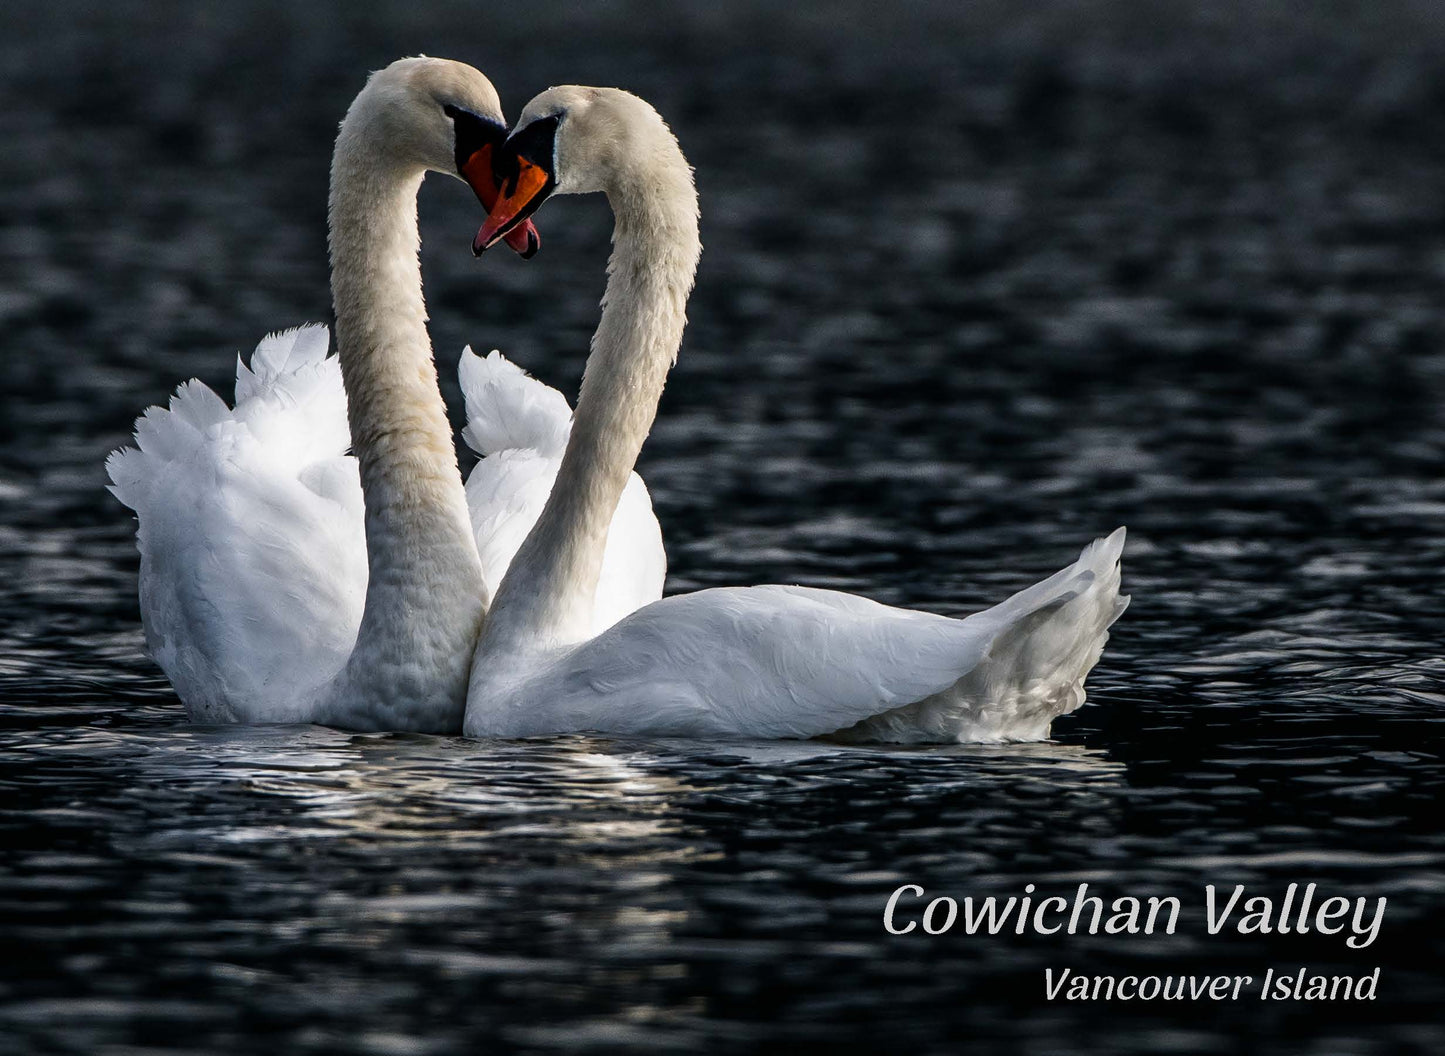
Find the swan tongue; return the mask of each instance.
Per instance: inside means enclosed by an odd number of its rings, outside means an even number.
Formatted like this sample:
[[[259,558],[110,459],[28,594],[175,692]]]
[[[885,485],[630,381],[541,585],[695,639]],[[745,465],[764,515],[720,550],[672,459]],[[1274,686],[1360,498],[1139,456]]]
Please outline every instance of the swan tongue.
[[[524,259],[529,259],[535,255],[540,247],[540,236],[532,222],[529,218],[515,227],[504,236],[504,242]],[[475,242],[473,252],[477,252]],[[478,240],[482,236],[479,231]]]

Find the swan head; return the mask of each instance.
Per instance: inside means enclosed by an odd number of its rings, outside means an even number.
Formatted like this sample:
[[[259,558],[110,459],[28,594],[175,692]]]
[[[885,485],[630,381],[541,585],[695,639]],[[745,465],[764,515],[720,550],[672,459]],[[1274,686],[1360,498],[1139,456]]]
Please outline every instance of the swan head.
[[[551,194],[607,193],[610,197],[649,183],[675,177],[692,198],[691,171],[666,123],[652,106],[635,95],[619,89],[570,85],[548,89],[528,102],[505,144],[493,153],[494,181],[501,190],[472,248],[477,254],[513,234]]]
[[[364,134],[370,163],[386,162],[401,168],[415,168],[447,174],[467,182],[489,213],[499,196],[493,155],[506,141],[507,129],[498,94],[489,79],[470,65],[450,60],[420,56],[400,59],[373,74],[352,105],[342,125],[341,140]],[[535,228],[528,222],[509,231],[506,241],[525,258],[532,256],[541,244]]]

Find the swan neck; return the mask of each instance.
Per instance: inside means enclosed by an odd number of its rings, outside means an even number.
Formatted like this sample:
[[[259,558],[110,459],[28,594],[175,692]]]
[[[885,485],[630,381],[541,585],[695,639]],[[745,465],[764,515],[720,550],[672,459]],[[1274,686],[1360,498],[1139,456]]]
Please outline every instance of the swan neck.
[[[675,362],[686,321],[685,310],[699,256],[697,200],[688,166],[675,146],[659,170],[607,192],[616,219],[601,320],[593,337],[568,444],[547,505],[504,578],[487,621],[479,654],[508,655],[546,646],[571,644],[590,636],[597,588],[611,522],[654,418],[668,372]]]
[[[347,393],[349,425],[364,498],[369,577],[363,616],[355,648],[334,690],[338,725],[459,730],[465,705],[467,667],[485,604],[485,592],[451,434],[432,359],[420,273],[416,197],[425,170],[397,162],[364,119],[364,109],[355,105],[342,126],[333,160],[329,216],[333,298],[340,365]]]

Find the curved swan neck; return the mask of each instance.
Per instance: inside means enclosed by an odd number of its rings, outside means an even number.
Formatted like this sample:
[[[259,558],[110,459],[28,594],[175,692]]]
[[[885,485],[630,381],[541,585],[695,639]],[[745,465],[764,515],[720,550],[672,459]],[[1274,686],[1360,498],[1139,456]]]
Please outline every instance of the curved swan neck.
[[[578,642],[590,633],[592,609],[611,520],[654,419],[668,371],[675,362],[686,321],[685,310],[700,252],[697,199],[689,166],[669,133],[665,147],[648,155],[641,171],[625,174],[606,190],[616,220],[602,317],[593,339],[566,452],[544,511],[514,559],[488,615],[478,653],[498,658],[544,645]]]
[[[451,434],[433,363],[422,294],[416,200],[424,168],[399,160],[386,149],[385,130],[369,119],[363,92],[342,125],[333,158],[329,215],[333,297],[340,364],[348,400],[348,415],[364,498],[369,577],[364,612],[355,649],[334,688],[331,720],[341,725],[433,729],[461,728],[471,648],[485,607],[485,592]]]

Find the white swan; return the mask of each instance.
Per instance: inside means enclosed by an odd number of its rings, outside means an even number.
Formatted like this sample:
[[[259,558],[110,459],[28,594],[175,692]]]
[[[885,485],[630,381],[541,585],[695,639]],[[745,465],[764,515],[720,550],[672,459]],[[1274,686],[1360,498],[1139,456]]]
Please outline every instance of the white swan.
[[[668,127],[649,105],[623,91],[572,86],[545,91],[528,104],[497,160],[502,193],[473,245],[480,252],[523,221],[550,193],[606,193],[616,219],[604,306],[556,485],[495,595],[475,652],[464,729],[469,736],[516,736],[582,730],[653,735],[844,738],[904,742],[1043,738],[1053,719],[1084,701],[1082,684],[1128,599],[1118,596],[1123,529],[1088,546],[1075,564],[993,608],[963,620],[889,607],[833,591],[780,586],[710,589],[649,604],[597,636],[589,632],[589,604],[597,586],[611,518],[653,419],[665,379],[678,351],[699,251],[697,202],[690,169]]]
[[[466,493],[486,586],[494,594],[518,549],[541,514],[558,472],[571,428],[572,411],[560,392],[528,376],[494,349],[485,359],[465,349],[458,369],[469,420],[462,437],[482,458],[467,477]],[[634,471],[629,477],[609,527],[588,633],[595,635],[643,605],[661,599],[666,570],[666,558],[660,528],[643,480]]]
[[[196,380],[181,386],[168,409],[152,408],[136,424],[137,447],[114,451],[107,463],[116,496],[137,512],[141,609],[148,646],[196,721],[315,722],[351,728],[457,731],[462,719],[471,654],[488,597],[426,330],[418,255],[416,194],[427,170],[465,178],[486,206],[496,199],[491,152],[506,136],[499,100],[490,82],[473,68],[446,59],[400,59],[372,76],[341,124],[332,163],[329,220],[338,357],[326,359],[326,329],[314,326],[267,338],[238,370],[234,410]],[[536,230],[525,224],[508,233],[509,244],[528,255],[537,248]]]

